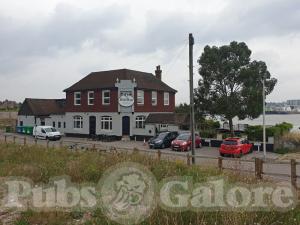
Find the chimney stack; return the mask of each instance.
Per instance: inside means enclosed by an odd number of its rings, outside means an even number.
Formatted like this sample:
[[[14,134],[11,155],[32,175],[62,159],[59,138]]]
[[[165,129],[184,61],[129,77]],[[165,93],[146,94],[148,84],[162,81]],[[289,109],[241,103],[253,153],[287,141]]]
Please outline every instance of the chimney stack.
[[[162,76],[162,71],[160,67],[160,66],[159,64],[156,68],[155,73],[156,78],[160,80],[161,80]]]

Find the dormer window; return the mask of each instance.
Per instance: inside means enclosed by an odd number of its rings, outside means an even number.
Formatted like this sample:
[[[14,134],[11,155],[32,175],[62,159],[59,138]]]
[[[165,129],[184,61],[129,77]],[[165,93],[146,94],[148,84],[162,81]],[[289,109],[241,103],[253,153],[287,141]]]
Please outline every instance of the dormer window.
[[[81,105],[81,92],[75,92],[74,95],[74,105]]]

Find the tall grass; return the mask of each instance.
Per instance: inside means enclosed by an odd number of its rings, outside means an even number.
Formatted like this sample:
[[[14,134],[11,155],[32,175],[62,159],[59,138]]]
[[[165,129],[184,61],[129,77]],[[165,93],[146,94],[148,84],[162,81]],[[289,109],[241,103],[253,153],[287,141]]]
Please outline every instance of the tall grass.
[[[10,144],[0,144],[0,177],[13,176],[23,176],[29,178],[37,183],[47,183],[51,177],[65,175],[70,176],[72,181],[77,183],[90,182],[97,183],[106,169],[120,162],[128,161],[141,163],[145,166],[154,174],[158,181],[171,176],[191,176],[195,182],[205,181],[208,177],[213,176],[222,175],[227,177],[232,181],[241,181],[251,183],[256,182],[253,177],[241,175],[234,173],[222,174],[215,168],[196,166],[188,166],[180,161],[171,162],[165,161],[159,161],[155,158],[143,155],[136,152],[131,154],[127,153],[119,153],[111,154],[92,152],[72,152],[66,149],[48,149],[41,147],[29,147]],[[300,209],[298,208],[286,213],[272,212],[204,212],[198,213],[192,212],[174,213],[168,212],[158,208],[153,215],[141,224],[146,225],[212,225],[219,224],[223,225],[282,224],[300,224]],[[17,225],[42,224],[64,225],[67,224],[83,224],[90,225],[94,224],[105,225],[115,224],[107,219],[102,213],[99,208],[88,213],[84,213],[75,211],[70,213],[60,212],[37,212],[29,211],[22,213],[15,223]]]

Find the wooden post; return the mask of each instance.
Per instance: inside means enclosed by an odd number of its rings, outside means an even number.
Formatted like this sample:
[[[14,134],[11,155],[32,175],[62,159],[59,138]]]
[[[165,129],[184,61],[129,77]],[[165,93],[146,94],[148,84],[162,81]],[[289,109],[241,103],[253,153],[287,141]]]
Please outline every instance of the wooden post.
[[[7,143],[7,136],[5,134],[4,138],[5,136],[5,143]]]
[[[35,145],[36,147],[37,145],[37,139],[34,139]]]
[[[223,169],[222,163],[223,159],[222,157],[218,157],[218,167],[221,172]]]
[[[291,159],[291,183],[294,188],[297,188],[297,176],[296,167],[297,163],[296,165],[296,161],[295,159]]]
[[[255,174],[256,178],[261,179],[262,179],[263,167],[263,161],[261,159],[257,158],[255,158]]]
[[[13,143],[16,144],[16,138],[17,137],[13,136]]]
[[[48,150],[49,146],[49,140],[47,140],[47,146],[46,146]]]
[[[158,157],[159,162],[161,159],[161,150],[159,150],[157,151]]]
[[[60,148],[64,147],[63,146],[63,141],[61,139],[60,144]]]
[[[24,146],[26,146],[26,137],[24,137]]]
[[[261,167],[262,162],[261,164],[261,159],[257,158],[255,158],[255,174],[256,178],[260,179],[263,177],[261,176],[262,168],[261,169],[262,165]]]
[[[92,149],[92,151],[96,151],[96,146],[97,145],[93,144]]]
[[[187,165],[190,166],[191,164],[191,157],[189,153],[187,155]]]

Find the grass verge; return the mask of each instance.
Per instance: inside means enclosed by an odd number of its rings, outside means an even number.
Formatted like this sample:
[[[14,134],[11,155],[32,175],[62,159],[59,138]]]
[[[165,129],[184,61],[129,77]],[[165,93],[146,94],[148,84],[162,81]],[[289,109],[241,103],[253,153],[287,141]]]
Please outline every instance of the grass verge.
[[[21,176],[29,178],[36,183],[48,183],[49,178],[57,176],[66,175],[70,176],[72,182],[79,183],[84,183],[88,182],[97,183],[106,169],[120,162],[137,162],[144,165],[154,174],[158,181],[171,176],[191,176],[195,182],[200,182],[205,181],[208,177],[221,175],[226,177],[232,182],[242,181],[249,183],[255,183],[256,181],[253,177],[229,173],[222,174],[215,168],[196,166],[187,166],[184,162],[180,161],[171,162],[165,161],[159,161],[155,158],[143,155],[136,152],[131,154],[127,153],[119,153],[111,154],[92,152],[71,152],[66,149],[47,149],[39,146],[31,147],[9,144],[0,144],[0,177],[15,176]],[[275,212],[208,212],[197,213],[193,212],[174,213],[168,212],[158,208],[153,215],[141,224],[145,225],[188,225],[192,224],[207,225],[213,225],[218,224],[222,225],[283,224],[300,224],[300,207],[285,213]],[[99,208],[87,213],[75,211],[67,213],[59,212],[39,212],[27,211],[22,213],[14,223],[17,225],[45,224],[55,225],[78,224],[93,225],[91,224],[108,225],[116,224],[106,219]]]

